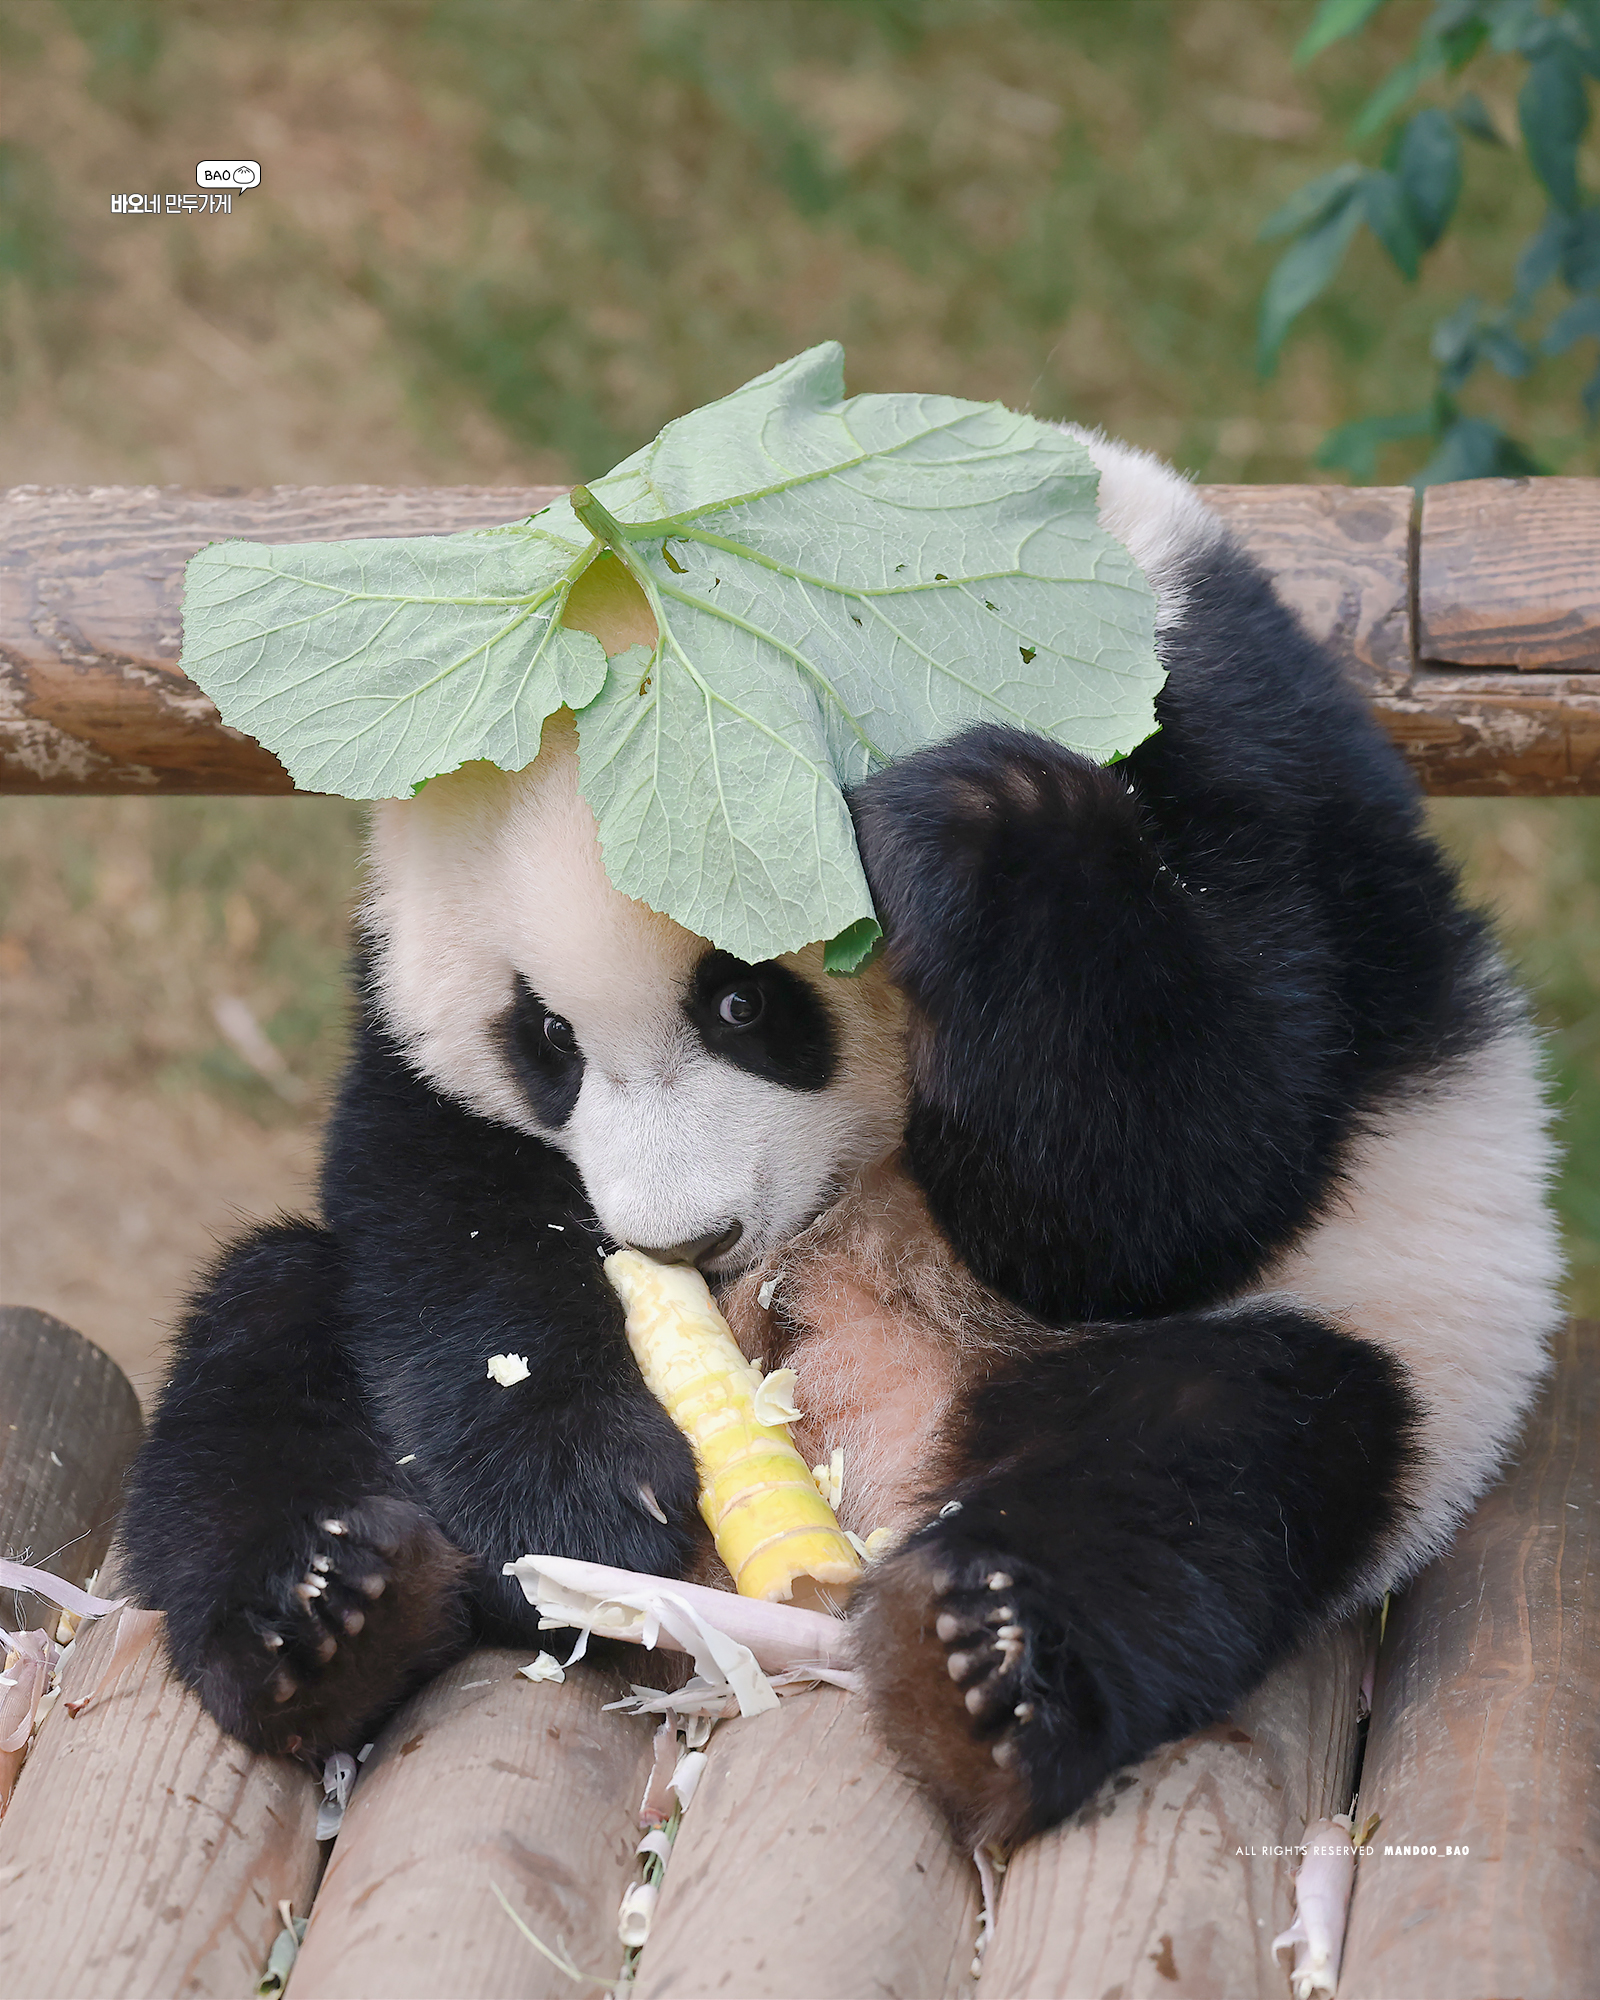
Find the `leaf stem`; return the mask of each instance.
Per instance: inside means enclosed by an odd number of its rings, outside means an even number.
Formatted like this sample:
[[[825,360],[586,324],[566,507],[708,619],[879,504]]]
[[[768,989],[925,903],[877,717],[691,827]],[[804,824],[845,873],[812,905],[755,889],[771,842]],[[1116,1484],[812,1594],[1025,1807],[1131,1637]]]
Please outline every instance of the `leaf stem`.
[[[622,557],[632,532],[612,515],[584,484],[578,484],[570,490],[569,503],[578,520],[596,537]]]

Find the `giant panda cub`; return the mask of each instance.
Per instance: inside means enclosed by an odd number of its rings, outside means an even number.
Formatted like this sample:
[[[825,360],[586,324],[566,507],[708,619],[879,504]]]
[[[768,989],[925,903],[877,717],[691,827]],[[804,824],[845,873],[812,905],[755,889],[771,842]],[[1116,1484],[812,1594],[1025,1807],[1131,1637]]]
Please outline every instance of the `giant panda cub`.
[[[1541,1372],[1559,1268],[1544,1192],[1550,1161],[1534,1036],[1490,942],[1422,828],[1411,779],[1362,704],[1189,486],[1145,455],[1090,438],[1103,516],[1159,592],[1160,732],[1109,768],[1016,730],[981,726],[869,778],[851,803],[888,949],[859,979],[825,977],[819,948],[745,965],[611,888],[577,781],[573,731],[551,723],[537,763],[515,777],[474,765],[375,813],[355,1048],[327,1137],[319,1220],[278,1220],[237,1241],[196,1292],[125,1516],[132,1586],[167,1617],[172,1662],[225,1728],[257,1748],[311,1755],[360,1743],[409,1688],[475,1639],[533,1645],[536,1616],[500,1566],[531,1550],[680,1576],[705,1559],[690,1450],[642,1385],[596,1252],[620,1242],[704,1268],[753,1352],[792,1358],[818,1441],[847,1446],[846,1519],[900,1535],[851,1605],[866,1689],[890,1741],[967,1840],[1026,1837],[1072,1813],[1114,1769],[1223,1716],[1317,1624],[1398,1582],[1438,1548],[1494,1472]],[[487,1378],[487,1356],[523,1354],[532,1373],[508,1389]]]

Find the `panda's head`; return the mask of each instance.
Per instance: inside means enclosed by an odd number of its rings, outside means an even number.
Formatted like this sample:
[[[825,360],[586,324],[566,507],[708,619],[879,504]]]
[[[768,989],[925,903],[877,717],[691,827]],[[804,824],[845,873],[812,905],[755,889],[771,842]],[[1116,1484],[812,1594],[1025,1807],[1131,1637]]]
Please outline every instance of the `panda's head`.
[[[645,1250],[677,1250],[721,1274],[745,1267],[802,1230],[853,1174],[899,1142],[905,1113],[902,1003],[879,971],[841,980],[824,974],[820,945],[752,967],[616,891],[603,871],[593,818],[577,787],[576,739],[569,723],[550,722],[536,763],[514,777],[482,764],[433,780],[416,799],[377,808],[364,922],[372,944],[377,1005],[417,1070],[442,1092],[483,1116],[540,1137],[572,1158],[606,1233]]]

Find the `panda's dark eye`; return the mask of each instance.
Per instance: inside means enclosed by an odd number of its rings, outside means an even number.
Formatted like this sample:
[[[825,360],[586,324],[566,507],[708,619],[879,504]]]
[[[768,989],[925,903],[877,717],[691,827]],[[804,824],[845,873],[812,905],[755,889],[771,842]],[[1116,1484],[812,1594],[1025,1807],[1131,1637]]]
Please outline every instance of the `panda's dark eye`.
[[[553,1013],[546,1013],[543,1022],[543,1034],[547,1043],[562,1056],[572,1057],[579,1053],[575,1033],[569,1021]]]
[[[732,988],[722,994],[717,1003],[717,1012],[721,1020],[729,1026],[740,1028],[748,1026],[759,1020],[765,1009],[764,995],[758,986],[746,985]]]

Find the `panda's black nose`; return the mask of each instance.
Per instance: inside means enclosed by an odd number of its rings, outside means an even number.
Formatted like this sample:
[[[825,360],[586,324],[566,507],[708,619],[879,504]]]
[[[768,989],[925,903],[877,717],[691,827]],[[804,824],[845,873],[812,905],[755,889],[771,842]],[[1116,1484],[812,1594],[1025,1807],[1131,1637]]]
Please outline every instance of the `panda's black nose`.
[[[698,1265],[712,1260],[734,1247],[742,1234],[742,1222],[735,1221],[723,1229],[667,1246],[653,1246],[635,1243],[629,1247],[659,1262]]]

